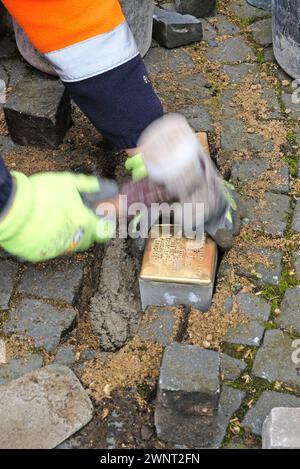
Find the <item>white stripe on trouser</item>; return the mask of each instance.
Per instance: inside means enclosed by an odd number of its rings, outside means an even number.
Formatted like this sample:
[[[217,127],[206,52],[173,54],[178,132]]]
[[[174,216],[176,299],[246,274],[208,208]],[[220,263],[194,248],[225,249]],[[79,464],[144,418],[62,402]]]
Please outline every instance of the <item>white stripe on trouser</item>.
[[[66,82],[74,82],[89,78],[108,71],[117,67],[127,62],[139,54],[136,44],[130,29],[126,21],[125,21],[108,33],[102,34],[76,44],[45,54],[46,59],[51,63],[62,80]]]

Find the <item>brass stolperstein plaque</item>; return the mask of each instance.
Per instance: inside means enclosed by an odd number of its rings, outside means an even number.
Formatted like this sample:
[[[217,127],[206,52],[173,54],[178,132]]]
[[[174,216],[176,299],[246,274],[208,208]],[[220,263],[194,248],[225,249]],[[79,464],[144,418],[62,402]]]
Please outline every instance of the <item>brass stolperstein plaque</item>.
[[[175,227],[171,225],[169,235],[164,235],[162,228],[167,225],[157,225],[153,228],[159,231],[156,238],[149,238],[146,244],[140,276],[140,279],[165,283],[191,284],[200,285],[210,285],[214,281],[215,265],[217,253],[216,243],[210,238],[205,236],[202,241],[192,239],[175,237],[174,232]]]

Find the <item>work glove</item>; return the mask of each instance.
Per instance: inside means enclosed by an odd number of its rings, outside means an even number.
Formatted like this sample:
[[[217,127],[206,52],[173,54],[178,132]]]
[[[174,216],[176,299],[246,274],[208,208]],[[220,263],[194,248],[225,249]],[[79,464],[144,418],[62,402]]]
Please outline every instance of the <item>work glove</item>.
[[[223,181],[224,196],[226,202],[205,224],[205,232],[209,234],[216,242],[221,249],[226,250],[230,249],[232,246],[234,236],[238,235],[240,231],[241,219],[245,217],[246,213],[244,205],[239,196],[232,185],[226,181]]]
[[[35,262],[43,261],[63,255],[88,249],[94,242],[103,243],[112,238],[115,233],[115,223],[104,217],[99,217],[89,208],[85,204],[92,206],[95,200],[102,201],[104,195],[101,191],[101,182],[97,177],[68,173],[42,173],[27,177],[23,174],[18,172],[12,172],[14,184],[14,191],[10,205],[0,219],[0,246],[11,254],[28,261]]]
[[[148,173],[147,169],[144,162],[143,158],[141,154],[138,154],[134,156],[127,159],[125,163],[125,168],[130,172],[131,172],[132,177],[132,181],[137,182],[147,177]]]
[[[157,197],[162,193],[165,199],[159,201],[179,201],[186,210],[188,202],[193,207],[192,212],[184,219],[189,221],[188,225],[194,229],[203,227],[197,226],[197,215],[196,210],[197,204],[202,203],[204,209],[204,229],[217,243],[223,249],[229,249],[233,241],[233,236],[239,234],[240,224],[240,202],[233,188],[221,179],[213,163],[204,150],[197,137],[184,117],[177,114],[169,114],[151,124],[142,134],[138,143],[141,153],[126,161],[126,167],[132,171],[133,180],[137,181],[147,176],[152,185],[159,185],[164,191],[148,191],[144,199],[149,200],[149,193],[153,198],[153,202],[158,202]],[[182,224],[182,219],[176,221]]]

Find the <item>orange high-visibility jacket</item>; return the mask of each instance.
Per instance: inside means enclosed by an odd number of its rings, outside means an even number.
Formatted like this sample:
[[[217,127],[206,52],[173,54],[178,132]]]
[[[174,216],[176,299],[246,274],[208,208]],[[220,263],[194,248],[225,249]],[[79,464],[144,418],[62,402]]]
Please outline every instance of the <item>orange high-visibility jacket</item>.
[[[19,25],[25,32],[32,43],[52,64],[63,81],[69,82],[82,80],[110,70],[130,60],[139,54],[131,32],[124,17],[118,0],[2,0],[7,9]]]

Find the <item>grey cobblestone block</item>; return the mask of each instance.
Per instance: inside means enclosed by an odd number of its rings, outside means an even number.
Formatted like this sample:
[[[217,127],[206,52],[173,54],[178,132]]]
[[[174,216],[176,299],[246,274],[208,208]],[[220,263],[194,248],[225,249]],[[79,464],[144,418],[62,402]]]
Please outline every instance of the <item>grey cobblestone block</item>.
[[[161,308],[149,307],[146,311],[143,319],[141,323],[137,334],[141,340],[146,341],[154,341],[159,343],[165,346],[171,344],[176,338],[178,331],[180,327],[177,323],[177,319],[176,314],[174,310],[160,309]]]
[[[267,12],[261,9],[256,8],[247,3],[246,0],[235,0],[229,4],[229,11],[230,11],[235,14],[238,18],[244,20],[253,21],[257,19],[264,18],[267,16],[270,16]]]
[[[274,89],[265,89],[262,94],[261,96],[262,100],[266,101],[268,108],[267,116],[264,118],[269,119],[280,119],[283,117],[281,112],[280,105],[278,100]]]
[[[183,69],[192,69],[194,66],[193,60],[191,58],[186,52],[180,49],[168,50],[158,47],[156,48],[151,48],[145,57],[145,63],[147,68],[149,72],[154,74],[170,72],[177,72]]]
[[[258,64],[240,63],[242,64],[232,65],[222,65],[221,69],[229,78],[232,84],[237,84],[241,83],[244,78],[249,74],[251,74],[254,76],[258,73],[259,69],[257,65]]]
[[[298,199],[294,212],[292,225],[292,229],[297,232],[299,233],[300,231],[300,199]]]
[[[266,140],[262,135],[254,134],[247,134],[247,145],[250,151],[258,153],[261,152],[271,152],[274,147],[274,145],[271,139]]]
[[[8,384],[8,382],[18,378],[25,374],[40,368],[43,366],[43,359],[41,355],[35,354],[31,354],[24,357],[16,358],[12,359],[6,364],[0,366],[0,385]]]
[[[239,33],[240,32],[240,28],[235,24],[227,20],[227,18],[223,15],[219,14],[214,17],[214,19],[213,24],[219,36],[220,35],[229,35],[233,36]]]
[[[220,102],[222,106],[222,114],[223,118],[233,118],[236,114],[236,106],[233,101],[233,99],[235,95],[235,90],[228,88],[221,91],[220,100]],[[244,139],[245,133],[245,129],[243,125],[242,130],[242,136]],[[226,120],[228,119],[223,119],[224,124],[226,125]],[[237,120],[233,121],[237,123]],[[225,132],[224,135],[225,137]]]
[[[198,73],[189,76],[180,80],[180,84],[182,88],[183,92],[187,93],[187,96],[193,98],[193,100],[207,99],[211,97],[212,93],[209,83],[203,74]]]
[[[252,227],[268,235],[279,236],[283,236],[287,227],[288,217],[290,206],[290,197],[284,194],[278,194],[269,192],[265,192],[263,202],[260,204],[253,199],[244,200],[248,216]]]
[[[79,430],[91,420],[93,413],[93,408],[89,397],[72,371],[65,367],[58,365],[51,365],[30,373],[0,388],[0,447],[4,449],[52,449],[61,443]]]
[[[276,317],[276,323],[282,328],[287,329],[291,329],[300,335],[300,285],[292,288],[286,289],[283,300],[280,307],[280,315]]]
[[[221,392],[219,405],[217,419],[217,431],[216,435],[209,446],[211,448],[220,448],[223,440],[232,415],[239,409],[246,394],[238,389],[232,388],[228,386],[223,386]]]
[[[62,143],[64,137],[71,124],[71,108],[70,99],[63,86],[59,81],[32,75],[31,79],[21,81],[10,95],[4,107],[5,116],[8,128],[13,141],[21,145],[31,145],[38,146],[55,147]]]
[[[208,41],[214,40],[216,37],[216,31],[214,28],[206,19],[202,18],[200,20],[202,24],[203,28],[203,40]]]
[[[156,7],[154,12],[153,23],[153,38],[161,45],[168,48],[173,48],[182,46],[201,41],[203,37],[202,23],[194,17],[190,15],[182,15],[173,11],[167,11]]]
[[[217,410],[219,401],[220,385],[220,358],[216,352],[206,350],[199,347],[174,343],[166,348],[163,359],[160,374],[159,385],[155,415],[155,422],[158,435],[163,440],[182,445],[201,447],[209,445],[216,434],[217,426]]]
[[[221,373],[223,376],[225,380],[229,380],[234,381],[239,378],[239,377],[246,367],[247,366],[245,362],[232,357],[226,354],[222,353],[221,356]]]
[[[295,273],[297,280],[300,280],[300,249],[294,256],[294,261]]]
[[[58,265],[58,267],[48,265],[41,267],[30,266],[25,272],[19,285],[18,290],[21,293],[29,293],[37,296],[66,302],[72,304],[74,304],[83,279],[84,267],[83,263],[69,263],[66,265]]]
[[[293,347],[293,339],[281,331],[276,329],[277,330],[268,330],[265,334],[263,345],[258,351],[256,355],[252,371],[254,376],[266,379],[267,381],[272,382],[279,381],[300,388],[300,377],[297,371],[297,365],[292,361]]]
[[[246,138],[246,134],[244,124],[240,120],[236,119],[227,119],[227,118],[223,120],[222,127],[221,142],[221,146],[222,150],[229,151],[241,151],[241,142],[245,142]]]
[[[279,251],[273,251],[265,248],[256,247],[250,246],[241,250],[241,256],[247,255],[250,259],[252,255],[260,258],[255,262],[249,268],[244,265],[243,266],[238,263],[234,263],[233,267],[238,274],[246,277],[256,284],[262,286],[266,284],[278,286],[282,270],[281,264],[283,256],[283,253]],[[219,269],[219,274],[225,273],[229,267],[225,260],[221,265]]]
[[[264,173],[269,170],[271,162],[268,158],[254,158],[247,160],[238,160],[233,163],[232,171],[231,176],[232,180],[238,180],[242,182],[253,181],[258,178]],[[279,171],[278,170],[279,179],[272,187],[272,189],[282,193],[288,193],[290,185],[289,182],[289,171],[287,165],[283,164]],[[276,170],[271,169],[270,170],[273,174]]]
[[[260,45],[265,47],[270,45],[273,41],[272,36],[272,21],[271,17],[266,19],[260,20],[251,25],[251,29],[255,42]]]
[[[207,0],[203,1],[195,0],[175,0],[175,5],[177,11],[183,14],[190,14],[195,16],[201,18],[213,15],[216,7],[216,0]]]
[[[74,350],[69,346],[60,346],[55,357],[54,363],[65,366],[72,367],[75,363],[76,360]]]
[[[53,352],[59,344],[62,335],[68,332],[74,326],[76,318],[76,312],[72,308],[66,309],[59,309],[51,305],[38,300],[23,299],[16,307],[10,311],[9,318],[4,327],[4,332],[9,335],[14,334],[33,339],[35,346],[44,348],[47,352]]]
[[[263,423],[269,414],[273,407],[293,407],[295,408],[300,407],[300,398],[286,393],[281,393],[273,391],[264,391],[256,403],[250,408],[242,422],[242,427],[249,429],[254,433],[258,435],[262,435],[262,429]]]
[[[294,103],[293,101],[292,94],[290,94],[285,92],[283,93],[282,94],[281,99],[286,109],[286,110],[290,110],[289,114],[288,115],[294,119],[297,120],[300,118],[300,107],[299,103]]]
[[[259,346],[263,337],[264,331],[264,324],[269,318],[271,311],[271,305],[261,298],[252,294],[239,293],[236,297],[241,313],[248,319],[248,323],[238,325],[229,329],[224,339],[227,342],[246,345]]]
[[[209,61],[221,63],[232,63],[243,62],[249,60],[254,60],[255,56],[252,50],[246,43],[243,39],[234,37],[234,38],[225,39],[225,41],[220,44],[219,47],[214,48],[210,48],[206,53],[206,57]]]
[[[13,291],[15,279],[18,267],[15,263],[9,260],[0,260],[0,270],[1,274],[0,291],[0,309],[8,309],[9,305],[9,301]]]
[[[213,132],[213,123],[212,118],[207,108],[203,106],[188,106],[180,110],[180,113],[186,117],[189,123],[196,133],[200,131],[205,132]]]
[[[300,408],[277,408],[272,408],[271,412],[263,424],[262,441],[262,445],[263,449],[300,449]]]

